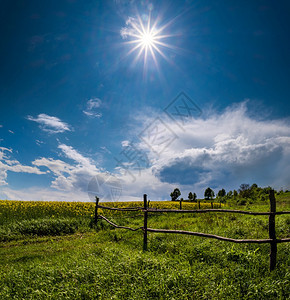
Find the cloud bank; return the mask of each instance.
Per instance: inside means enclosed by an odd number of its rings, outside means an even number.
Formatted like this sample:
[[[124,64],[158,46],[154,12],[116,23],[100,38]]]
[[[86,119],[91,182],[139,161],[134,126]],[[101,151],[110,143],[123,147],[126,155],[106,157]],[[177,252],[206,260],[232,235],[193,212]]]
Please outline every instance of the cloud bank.
[[[169,199],[170,192],[177,186],[181,189],[182,197],[186,198],[189,192],[196,192],[202,199],[205,189],[209,186],[217,192],[222,188],[229,190],[238,189],[241,183],[256,183],[261,186],[271,186],[277,189],[290,189],[290,176],[289,172],[290,162],[290,119],[270,120],[252,117],[247,108],[247,101],[239,104],[235,104],[221,112],[210,111],[209,113],[198,118],[189,118],[184,122],[182,127],[164,115],[152,113],[143,120],[143,124],[134,134],[140,137],[139,143],[134,146],[143,151],[150,161],[150,167],[137,170],[123,167],[116,167],[124,183],[125,194],[132,195],[140,198],[143,193],[147,193],[152,200]],[[130,144],[126,140],[122,142],[122,146]],[[173,140],[172,132],[178,137]],[[134,165],[132,161],[126,166]]]
[[[229,189],[238,188],[241,183],[256,183],[263,186],[271,185],[277,188],[290,186],[290,176],[288,171],[290,166],[290,131],[289,120],[258,120],[250,117],[245,102],[228,108],[223,113],[213,113],[203,118],[189,119],[182,129],[174,122],[167,120],[166,124],[177,134],[178,139],[173,142],[157,158],[152,149],[156,152],[165,145],[154,142],[148,148],[148,143],[141,142],[139,146],[148,151],[153,163],[151,168],[159,180],[164,183],[169,183],[181,186],[186,190],[198,191],[200,198],[207,185],[219,190],[223,187]]]
[[[35,198],[46,200],[89,201],[88,191],[94,193],[94,188],[99,189],[100,182],[105,183],[109,187],[116,185],[116,189],[122,189],[120,200],[141,200],[144,193],[148,194],[149,199],[154,200],[169,199],[170,193],[175,187],[179,187],[185,199],[190,191],[197,193],[197,197],[203,197],[204,190],[209,186],[217,192],[221,188],[228,190],[238,189],[241,183],[256,183],[261,186],[271,186],[277,189],[290,189],[290,121],[286,119],[273,120],[256,118],[249,114],[246,102],[229,107],[221,112],[211,112],[198,118],[188,118],[181,127],[165,115],[151,112],[148,118],[141,120],[140,128],[135,127],[134,135],[140,138],[134,146],[148,158],[149,165],[140,169],[135,161],[124,162],[125,169],[119,164],[111,174],[101,168],[97,167],[97,163],[71,146],[64,144],[59,144],[59,159],[43,157],[34,160],[31,166],[26,166],[17,161],[10,158],[12,150],[5,148],[0,148],[0,182],[3,186],[1,192],[2,197],[32,200],[31,195]],[[15,191],[11,190],[7,184],[7,171],[32,173],[51,177],[50,188],[43,189],[35,187],[35,193],[31,192],[33,188]],[[125,137],[119,146],[124,149],[130,146],[130,142]],[[172,135],[172,131],[177,138],[168,143]],[[139,134],[146,134],[146,139]],[[167,126],[164,130],[159,126]],[[115,155],[110,152],[113,160]],[[155,124],[157,116],[159,121]],[[134,153],[130,152],[132,159]],[[145,130],[150,128],[150,132]]]

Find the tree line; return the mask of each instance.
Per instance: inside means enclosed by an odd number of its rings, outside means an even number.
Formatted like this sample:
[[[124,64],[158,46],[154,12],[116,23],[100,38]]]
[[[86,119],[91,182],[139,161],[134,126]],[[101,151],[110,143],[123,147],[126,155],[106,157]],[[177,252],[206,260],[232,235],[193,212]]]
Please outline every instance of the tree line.
[[[223,188],[219,190],[215,198],[215,193],[214,190],[209,187],[206,188],[202,199],[207,200],[213,200],[214,198],[221,203],[232,202],[242,205],[249,204],[260,201],[262,202],[268,200],[268,195],[272,187],[269,186],[264,188],[260,187],[255,183],[251,185],[243,183],[240,186],[238,190],[229,190],[228,192]],[[180,200],[192,202],[197,202],[197,197],[196,193],[189,192],[187,200],[182,198],[178,199],[181,195],[180,189],[176,188],[170,195],[172,201]],[[274,191],[279,194],[279,193],[283,192],[282,188],[279,192]]]

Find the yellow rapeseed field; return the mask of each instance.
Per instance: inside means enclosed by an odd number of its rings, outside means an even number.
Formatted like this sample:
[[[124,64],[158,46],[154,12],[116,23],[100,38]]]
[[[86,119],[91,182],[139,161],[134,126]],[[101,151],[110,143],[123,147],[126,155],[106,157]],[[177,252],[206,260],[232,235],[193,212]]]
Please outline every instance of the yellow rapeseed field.
[[[87,202],[66,202],[44,201],[20,201],[0,200],[0,223],[4,223],[6,221],[29,219],[35,218],[48,217],[54,218],[59,217],[77,217],[81,216],[88,217],[93,215],[94,211],[95,204]]]
[[[8,221],[28,219],[47,217],[55,218],[62,217],[94,217],[95,203],[91,202],[67,202],[45,201],[22,201],[0,200],[0,225]],[[179,209],[179,202],[167,201],[150,201],[149,206],[151,208],[166,209]],[[101,205],[120,208],[133,207],[142,207],[144,202],[138,201],[131,201],[129,202],[100,202]],[[195,209],[199,208],[197,203],[182,202],[182,209]],[[117,213],[114,211],[110,211],[99,208],[98,213],[110,216]],[[201,209],[211,208],[211,203],[201,203]],[[220,207],[220,203],[215,203],[214,208]],[[121,215],[126,214],[126,212],[122,212]]]

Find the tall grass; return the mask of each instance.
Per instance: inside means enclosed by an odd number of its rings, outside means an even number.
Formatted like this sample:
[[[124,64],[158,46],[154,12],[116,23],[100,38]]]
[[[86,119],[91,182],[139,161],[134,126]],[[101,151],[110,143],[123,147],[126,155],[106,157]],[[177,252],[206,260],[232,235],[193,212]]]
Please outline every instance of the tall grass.
[[[0,206],[0,212],[5,213],[7,217],[0,227],[0,270],[0,299],[158,299],[288,299],[290,295],[290,248],[288,243],[278,245],[277,269],[273,272],[269,272],[269,245],[243,244],[239,245],[197,237],[148,233],[148,252],[142,252],[142,231],[132,232],[124,230],[116,230],[100,219],[96,227],[92,226],[94,203],[85,204],[73,203],[47,203],[48,208],[44,208],[44,203],[24,203],[16,202],[17,209]],[[211,233],[234,238],[268,238],[268,217],[218,213],[194,214],[168,214],[149,215],[148,226],[154,228],[181,229]],[[142,226],[143,217],[141,212],[122,213],[104,210],[100,212],[119,224],[134,227]],[[282,215],[276,218],[277,237],[290,237],[290,217]],[[124,207],[133,205],[142,206],[141,202],[137,203],[114,203],[105,205]],[[259,211],[269,211],[268,205],[243,208]],[[179,204],[170,202],[164,205],[172,206]],[[278,203],[277,210],[282,210]]]

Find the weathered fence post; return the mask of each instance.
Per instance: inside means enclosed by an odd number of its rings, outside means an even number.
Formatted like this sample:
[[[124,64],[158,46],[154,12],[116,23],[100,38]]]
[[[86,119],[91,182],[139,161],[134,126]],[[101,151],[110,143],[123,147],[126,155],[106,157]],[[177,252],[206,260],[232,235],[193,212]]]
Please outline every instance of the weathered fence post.
[[[96,195],[95,199],[96,198],[95,213],[94,219],[94,223],[97,224],[98,216],[98,209],[99,199]]]
[[[199,210],[201,206],[200,205],[200,201],[198,201],[198,208]]]
[[[145,194],[143,195],[144,205],[144,220],[143,237],[143,251],[147,251],[147,220],[148,216],[147,205],[147,195]]]
[[[275,214],[271,214],[270,216],[269,214],[269,238],[273,240],[271,241],[270,246],[270,271],[274,270],[276,266],[277,248],[276,238],[275,225]],[[274,193],[274,190],[270,190],[269,196],[270,202],[270,212],[275,213],[276,211],[276,201]]]
[[[211,202],[211,207],[213,210],[213,202]]]
[[[180,205],[179,209],[182,210],[182,200],[180,198]]]

